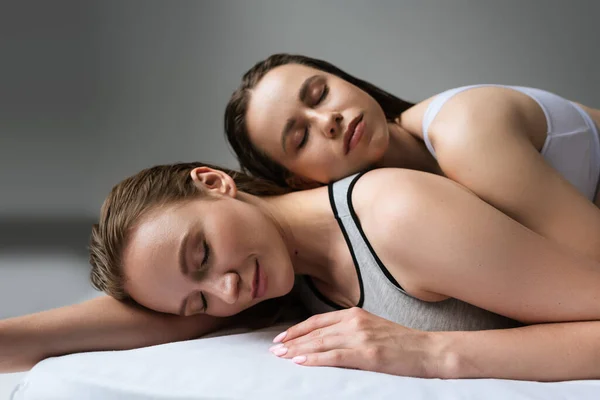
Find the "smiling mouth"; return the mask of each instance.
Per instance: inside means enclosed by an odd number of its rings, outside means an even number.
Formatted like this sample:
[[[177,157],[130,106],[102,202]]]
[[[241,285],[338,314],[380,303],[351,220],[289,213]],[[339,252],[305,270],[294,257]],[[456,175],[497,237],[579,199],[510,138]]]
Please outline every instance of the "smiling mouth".
[[[361,121],[362,121],[364,114],[362,113],[356,117],[352,120],[348,126],[347,130],[344,135],[344,154],[347,155],[350,149],[350,145],[352,138],[355,134],[356,128]]]
[[[255,266],[256,264],[254,275],[252,282],[252,286],[251,295],[253,300],[259,298],[261,298],[265,296],[268,290],[268,277],[263,268],[261,268],[257,258],[255,262]]]

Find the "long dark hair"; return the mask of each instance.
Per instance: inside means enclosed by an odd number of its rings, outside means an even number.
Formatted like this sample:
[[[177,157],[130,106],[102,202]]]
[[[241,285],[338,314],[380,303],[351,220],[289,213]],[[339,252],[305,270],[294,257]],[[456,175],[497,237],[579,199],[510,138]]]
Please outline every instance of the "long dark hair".
[[[300,55],[286,54],[275,54],[257,63],[243,75],[241,85],[232,95],[226,107],[224,118],[225,133],[228,141],[236,155],[243,171],[255,176],[271,181],[281,186],[288,187],[287,180],[291,175],[289,171],[254,146],[250,140],[247,128],[246,115],[251,91],[272,68],[288,64],[298,64],[308,66],[337,76],[360,88],[374,98],[382,108],[388,121],[392,121],[415,104],[403,100],[381,89],[370,83],[355,77],[343,71],[337,67],[325,61]]]

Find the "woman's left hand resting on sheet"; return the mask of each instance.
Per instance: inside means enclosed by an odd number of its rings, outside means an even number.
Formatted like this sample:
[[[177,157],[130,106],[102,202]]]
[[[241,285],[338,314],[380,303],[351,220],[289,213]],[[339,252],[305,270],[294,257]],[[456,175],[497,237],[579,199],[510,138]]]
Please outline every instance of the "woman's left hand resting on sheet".
[[[292,288],[295,274],[311,275],[328,297],[351,308],[360,293],[350,252],[332,213],[326,188],[273,196],[266,186],[236,174],[193,163],[158,167],[140,173],[116,186],[103,206],[99,225],[92,231],[92,282],[116,299],[134,301],[142,308],[107,298],[0,322],[0,369],[25,368],[45,357],[82,351],[132,348],[191,338],[219,328],[233,316],[265,300],[285,296]],[[289,355],[308,356],[304,365],[311,365],[312,353],[302,354],[297,340],[316,330],[323,335],[322,346],[350,346],[348,359],[388,352],[377,350],[394,347],[387,362],[366,365],[336,364],[391,373],[435,377],[487,377],[544,380],[600,378],[599,305],[600,263],[574,254],[527,229],[447,179],[416,171],[381,169],[367,173],[357,184],[353,199],[363,227],[382,260],[407,292],[427,302],[453,297],[507,317],[538,325],[511,329],[468,332],[424,332],[403,327],[354,308],[319,316],[288,330]],[[424,371],[422,362],[410,363],[412,351],[434,362]],[[338,332],[345,332],[360,342],[331,342]]]
[[[358,308],[353,308],[313,316],[276,336],[270,351],[277,356],[288,359],[303,366],[321,366],[350,368],[404,376],[451,379],[464,378],[494,378],[524,380],[551,381],[574,379],[598,379],[598,363],[599,355],[597,342],[599,326],[598,322],[581,322],[532,325],[519,328],[468,332],[426,332],[407,328]],[[573,365],[578,372],[564,373],[568,365]],[[581,357],[586,351],[590,355]]]
[[[296,363],[308,366],[321,366],[342,367],[380,372],[397,375],[422,377],[439,376],[435,371],[439,369],[440,360],[435,360],[430,353],[433,343],[429,343],[429,337],[426,333],[404,327],[354,306],[353,308],[316,315],[290,328],[274,339],[277,343],[269,350],[277,356],[291,359]]]

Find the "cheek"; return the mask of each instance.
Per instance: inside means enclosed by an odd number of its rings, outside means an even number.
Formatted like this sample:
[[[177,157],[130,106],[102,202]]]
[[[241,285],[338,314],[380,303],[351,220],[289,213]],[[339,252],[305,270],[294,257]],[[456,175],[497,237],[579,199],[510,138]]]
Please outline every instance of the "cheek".
[[[321,182],[325,182],[326,174],[330,172],[332,165],[335,165],[337,157],[331,145],[323,142],[320,138],[316,137],[319,134],[313,134],[308,144],[303,150],[302,154],[295,159],[282,164],[292,173],[314,180]]]
[[[273,298],[282,296],[288,293],[291,289],[294,279],[294,272],[292,262],[285,243],[281,237],[277,229],[273,226],[265,226],[260,229],[262,241],[258,250],[259,261],[267,276],[267,298]]]

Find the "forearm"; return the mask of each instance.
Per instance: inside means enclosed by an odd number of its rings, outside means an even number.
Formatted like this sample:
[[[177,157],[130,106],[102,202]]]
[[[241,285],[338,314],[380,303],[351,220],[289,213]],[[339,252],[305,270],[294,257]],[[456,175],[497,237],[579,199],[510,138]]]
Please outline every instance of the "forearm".
[[[429,366],[428,376],[444,378],[492,378],[543,381],[554,381],[584,379],[600,379],[600,321],[532,325],[513,329],[467,332],[439,332],[431,334],[434,355]]]
[[[203,315],[184,317],[162,314],[120,302],[108,296],[104,296],[82,303],[15,318],[0,321],[0,372],[9,372],[29,369],[39,361],[48,357],[86,351],[115,350],[128,349],[194,338],[217,329],[224,324],[225,320]]]

